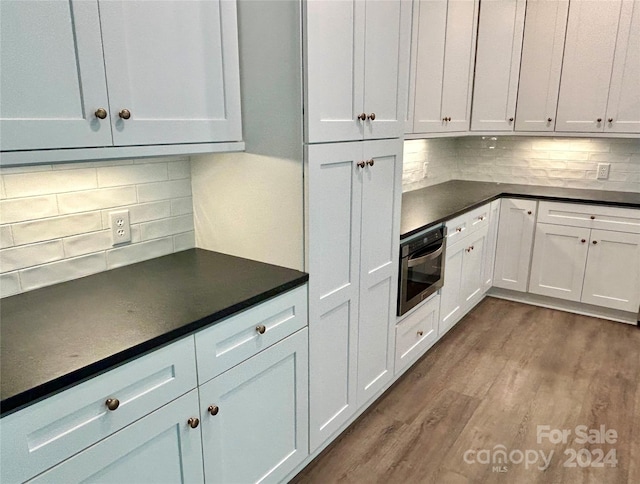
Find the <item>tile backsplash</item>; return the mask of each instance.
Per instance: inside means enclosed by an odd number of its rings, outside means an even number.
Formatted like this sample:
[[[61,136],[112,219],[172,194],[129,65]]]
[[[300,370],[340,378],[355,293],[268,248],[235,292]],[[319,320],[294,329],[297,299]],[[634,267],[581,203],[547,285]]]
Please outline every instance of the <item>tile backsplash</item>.
[[[100,162],[71,163],[0,169],[0,293],[2,297],[77,278],[190,248],[195,247],[190,161],[185,157],[163,158]],[[114,210],[129,209],[132,235],[131,243],[112,247],[109,214]]]
[[[557,186],[565,187],[640,192],[640,139],[568,138],[497,136],[493,137],[465,137],[450,139],[413,140],[405,142],[405,156],[403,182],[403,190],[407,191],[453,179],[457,179]],[[609,180],[596,180],[597,163],[610,163]],[[423,159],[429,162],[427,176],[423,178],[417,164]],[[434,163],[439,169],[431,173],[431,167]]]

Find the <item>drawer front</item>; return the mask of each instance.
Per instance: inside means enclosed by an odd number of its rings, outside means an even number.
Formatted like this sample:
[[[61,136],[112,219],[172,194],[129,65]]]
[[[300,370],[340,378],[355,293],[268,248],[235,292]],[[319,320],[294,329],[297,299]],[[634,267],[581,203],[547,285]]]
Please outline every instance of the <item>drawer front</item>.
[[[450,244],[454,243],[463,238],[467,235],[489,225],[491,204],[486,204],[482,206],[471,210],[457,217],[446,222],[447,230],[447,240]]]
[[[463,238],[467,235],[469,229],[468,224],[468,219],[467,212],[446,222],[447,234],[447,244],[449,245],[454,243]]]
[[[566,203],[540,201],[538,221],[551,224],[607,230],[632,233],[640,233],[640,209]]]
[[[438,338],[438,327],[440,296],[436,295],[420,306],[414,311],[396,325],[396,339],[395,368],[396,374],[401,372],[424,353]]]
[[[197,386],[193,337],[188,337],[160,349],[24,409],[0,419],[1,459],[2,468],[0,474],[2,482],[21,482],[51,467],[153,411]],[[106,406],[107,399],[118,399],[119,405],[113,411]]]
[[[198,375],[198,382],[202,384],[272,345],[307,325],[307,286],[304,285],[228,319],[200,332],[195,335]]]

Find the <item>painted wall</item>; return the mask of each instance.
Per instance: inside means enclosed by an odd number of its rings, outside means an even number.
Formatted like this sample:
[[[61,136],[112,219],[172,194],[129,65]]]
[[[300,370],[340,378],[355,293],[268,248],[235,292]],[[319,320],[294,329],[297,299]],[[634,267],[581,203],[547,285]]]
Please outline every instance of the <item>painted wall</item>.
[[[193,216],[190,163],[188,158],[165,158],[103,162],[72,163],[0,169],[0,293],[2,297],[73,279],[194,247],[195,242]],[[115,248],[111,244],[109,212],[118,209],[129,209],[133,242]]]

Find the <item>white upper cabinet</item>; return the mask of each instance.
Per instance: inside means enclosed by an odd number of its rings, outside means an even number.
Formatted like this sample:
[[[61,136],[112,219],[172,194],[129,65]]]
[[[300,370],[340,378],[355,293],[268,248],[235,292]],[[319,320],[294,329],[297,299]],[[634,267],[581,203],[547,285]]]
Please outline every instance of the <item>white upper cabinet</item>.
[[[478,0],[416,0],[414,7],[412,69],[413,74],[410,113],[413,123],[409,130],[414,133],[467,131],[469,127],[469,116],[471,104],[471,91],[475,53]]]
[[[0,146],[3,151],[41,149],[226,142],[241,140],[239,69],[236,9],[235,0],[214,0],[203,2],[120,0],[21,1],[3,0],[1,4],[2,104],[2,141]]]
[[[513,131],[515,117],[520,61],[525,15],[525,0],[482,1],[480,8],[474,85],[471,130],[478,131]]]
[[[603,132],[605,125],[610,83],[618,30],[623,0],[598,1],[592,0],[570,1],[564,57],[557,114],[556,131]],[[630,55],[637,58],[640,54],[635,52]],[[635,92],[639,89],[636,85]]]
[[[234,1],[214,0],[196,2],[99,0],[106,71],[109,91],[110,115],[115,146],[132,145],[189,143],[241,140],[240,102],[237,33],[236,6]],[[129,110],[130,119],[121,119],[122,110]]]
[[[0,111],[0,150],[10,150],[105,146],[112,143],[109,119],[99,119],[95,114],[98,109],[109,109],[108,103],[97,2],[76,1],[3,0],[0,4],[0,50],[1,54],[0,85],[0,97],[2,104]]]
[[[640,133],[640,1],[626,0],[623,2],[612,74],[607,109],[605,132],[626,133]]]
[[[406,104],[406,96],[403,91],[407,86],[409,47],[403,43],[411,21],[411,3],[406,0],[347,0],[343,1],[311,0],[306,3],[305,28],[305,105],[305,136],[308,143],[383,138],[396,138],[403,135]]]
[[[519,82],[515,129],[517,131],[533,131],[554,132],[555,119],[560,82],[569,0],[529,0],[527,4]]]

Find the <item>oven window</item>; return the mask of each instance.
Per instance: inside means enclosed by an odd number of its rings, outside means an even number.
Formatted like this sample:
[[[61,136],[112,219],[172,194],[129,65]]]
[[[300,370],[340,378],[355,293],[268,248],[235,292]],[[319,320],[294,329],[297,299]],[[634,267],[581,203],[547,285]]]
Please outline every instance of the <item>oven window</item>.
[[[442,257],[437,257],[426,260],[407,269],[407,286],[406,300],[409,301],[434,284],[438,282],[441,278]],[[420,259],[421,255],[434,251],[438,246],[432,247],[424,249],[419,252],[411,255],[409,261]]]

